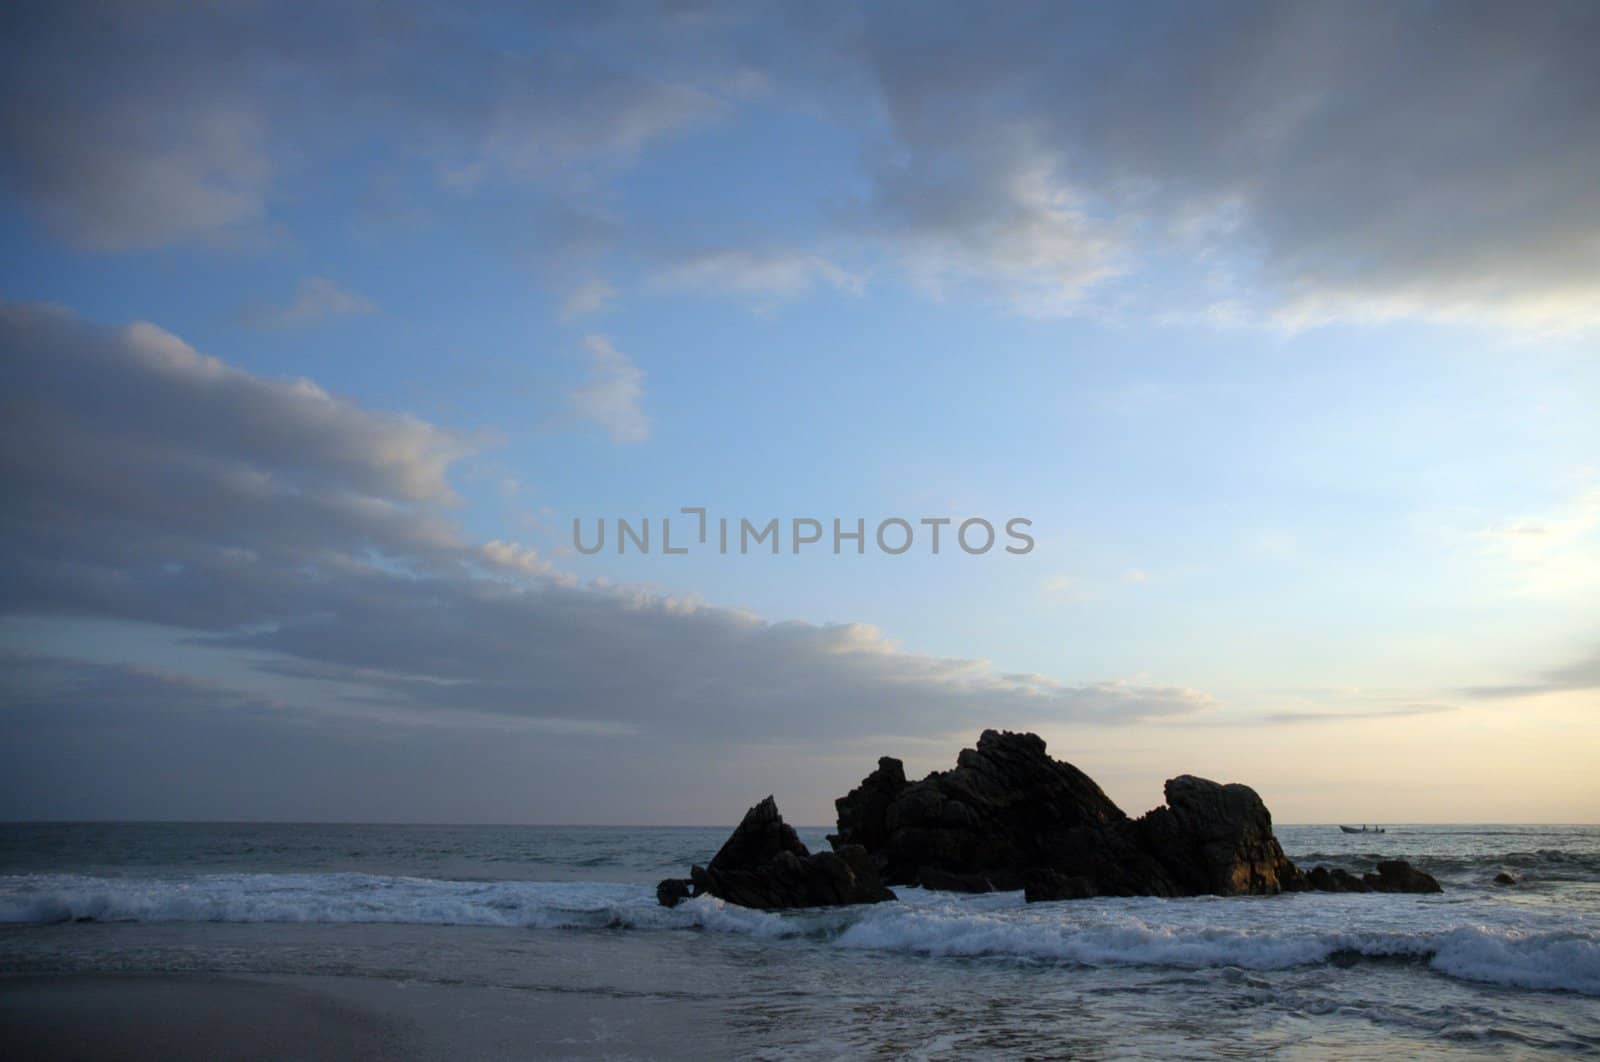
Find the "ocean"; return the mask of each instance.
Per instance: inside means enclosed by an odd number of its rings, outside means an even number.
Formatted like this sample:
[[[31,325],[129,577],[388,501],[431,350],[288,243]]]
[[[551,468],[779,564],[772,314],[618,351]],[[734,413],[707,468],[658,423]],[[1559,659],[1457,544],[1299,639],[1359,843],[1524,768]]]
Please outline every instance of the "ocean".
[[[667,910],[654,901],[654,882],[709,858],[732,829],[164,823],[0,825],[0,970],[9,978],[155,974],[271,981],[308,986],[400,1021],[394,1053],[428,1057],[1153,1057],[1511,1057],[1600,1052],[1600,826],[1392,825],[1384,835],[1344,835],[1333,825],[1278,826],[1279,839],[1296,863],[1369,870],[1379,858],[1404,858],[1441,880],[1442,896],[1301,894],[1258,898],[1108,899],[1025,905],[1019,892],[969,896],[905,889],[899,903],[787,913],[750,912],[704,897]],[[809,847],[826,847],[824,828],[799,831]],[[1492,884],[1501,871],[1519,879],[1512,887]]]

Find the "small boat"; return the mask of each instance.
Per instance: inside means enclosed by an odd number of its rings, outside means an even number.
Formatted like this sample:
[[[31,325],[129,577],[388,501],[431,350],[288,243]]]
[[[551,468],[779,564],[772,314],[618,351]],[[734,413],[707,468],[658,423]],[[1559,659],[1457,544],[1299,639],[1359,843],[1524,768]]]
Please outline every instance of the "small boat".
[[[1341,831],[1347,834],[1382,834],[1386,832],[1382,827],[1369,827],[1365,825],[1358,828],[1342,825],[1340,827]]]

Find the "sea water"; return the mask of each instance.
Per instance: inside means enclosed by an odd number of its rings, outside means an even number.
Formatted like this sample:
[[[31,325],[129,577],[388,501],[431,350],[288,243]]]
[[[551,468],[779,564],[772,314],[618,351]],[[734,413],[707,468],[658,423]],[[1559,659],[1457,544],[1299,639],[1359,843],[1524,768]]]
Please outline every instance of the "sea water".
[[[1442,881],[1443,895],[1299,894],[1278,897],[1092,900],[1026,905],[1019,892],[969,896],[901,888],[899,903],[780,913],[749,911],[705,896],[668,910],[655,903],[654,882],[709,859],[730,829],[267,824],[13,824],[0,826],[0,969],[10,973],[171,972],[380,980],[392,984],[492,988],[495,1014],[515,1017],[520,993],[608,999],[621,1013],[694,1015],[694,1044],[708,1053],[959,1057],[976,1053],[1091,1057],[1277,1054],[1349,1058],[1422,1053],[1503,1055],[1600,1052],[1600,826],[1396,825],[1383,834],[1345,835],[1335,826],[1279,826],[1278,836],[1293,860],[1362,872],[1383,858],[1405,858]],[[612,1054],[680,1052],[689,1042],[646,1031]],[[826,846],[819,828],[800,832],[812,849]],[[1518,879],[1511,887],[1492,882],[1501,871]]]

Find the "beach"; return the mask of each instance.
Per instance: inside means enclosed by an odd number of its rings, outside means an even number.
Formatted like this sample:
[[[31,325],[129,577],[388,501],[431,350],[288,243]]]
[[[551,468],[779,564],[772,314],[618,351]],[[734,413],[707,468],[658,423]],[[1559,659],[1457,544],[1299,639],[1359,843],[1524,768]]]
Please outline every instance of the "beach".
[[[650,883],[666,869],[711,853],[727,829],[128,824],[6,827],[0,837],[0,1008],[12,1057],[218,1058],[295,1057],[474,1058],[969,1057],[1464,1057],[1588,1053],[1600,1047],[1600,829],[1571,827],[1394,827],[1382,838],[1341,836],[1335,827],[1280,827],[1290,854],[1359,868],[1376,856],[1403,855],[1439,876],[1447,891],[1436,896],[1302,894],[1272,897],[1116,898],[1025,905],[1018,893],[963,895],[905,888],[898,902],[829,910],[758,913],[703,896],[670,910],[656,905]],[[1517,887],[1493,886],[1499,867],[1516,874]]]
[[[30,1059],[193,1060],[224,1058],[321,1060],[402,1057],[407,1051],[403,1026],[338,1002],[334,995],[290,982],[153,974],[85,974],[0,978],[0,1033],[9,1057]]]
[[[671,996],[526,987],[513,990],[488,986],[389,980],[355,976],[214,976],[191,973],[88,973],[0,977],[0,1035],[10,1059],[165,1060],[261,1059],[341,1060],[356,1059],[454,1060],[466,1058],[571,1058],[693,1056],[736,1049],[733,1037],[702,1023],[710,1014]]]

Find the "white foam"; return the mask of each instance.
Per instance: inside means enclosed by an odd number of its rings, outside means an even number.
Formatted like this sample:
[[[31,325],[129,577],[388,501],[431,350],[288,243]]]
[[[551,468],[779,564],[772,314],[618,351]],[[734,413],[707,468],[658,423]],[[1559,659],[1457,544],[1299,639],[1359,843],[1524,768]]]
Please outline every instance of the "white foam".
[[[1600,936],[1592,932],[1568,931],[1529,933],[1514,931],[1495,933],[1475,927],[1466,927],[1447,934],[1440,942],[1430,964],[1435,970],[1461,979],[1534,989],[1571,991],[1600,997]]]
[[[1225,900],[1097,900],[1027,906],[1016,893],[969,897],[905,889],[900,903],[782,914],[752,911],[705,896],[666,910],[646,886],[602,883],[465,882],[348,874],[225,874],[145,879],[55,875],[0,876],[0,922],[56,922],[88,917],[99,921],[396,923],[493,926],[545,929],[613,927],[647,930],[696,929],[776,940],[799,937],[834,946],[933,956],[983,956],[1016,961],[1083,965],[1272,970],[1325,962],[1338,953],[1422,959],[1441,975],[1480,982],[1600,996],[1600,933],[1557,912],[1506,905],[1490,906],[1406,896],[1310,896]]]
[[[225,874],[155,879],[98,878],[73,875],[28,875],[0,879],[0,922],[54,922],[85,918],[101,921],[179,922],[275,922],[448,924],[547,928],[627,924],[652,896],[641,886],[592,883],[460,882],[349,874]]]

